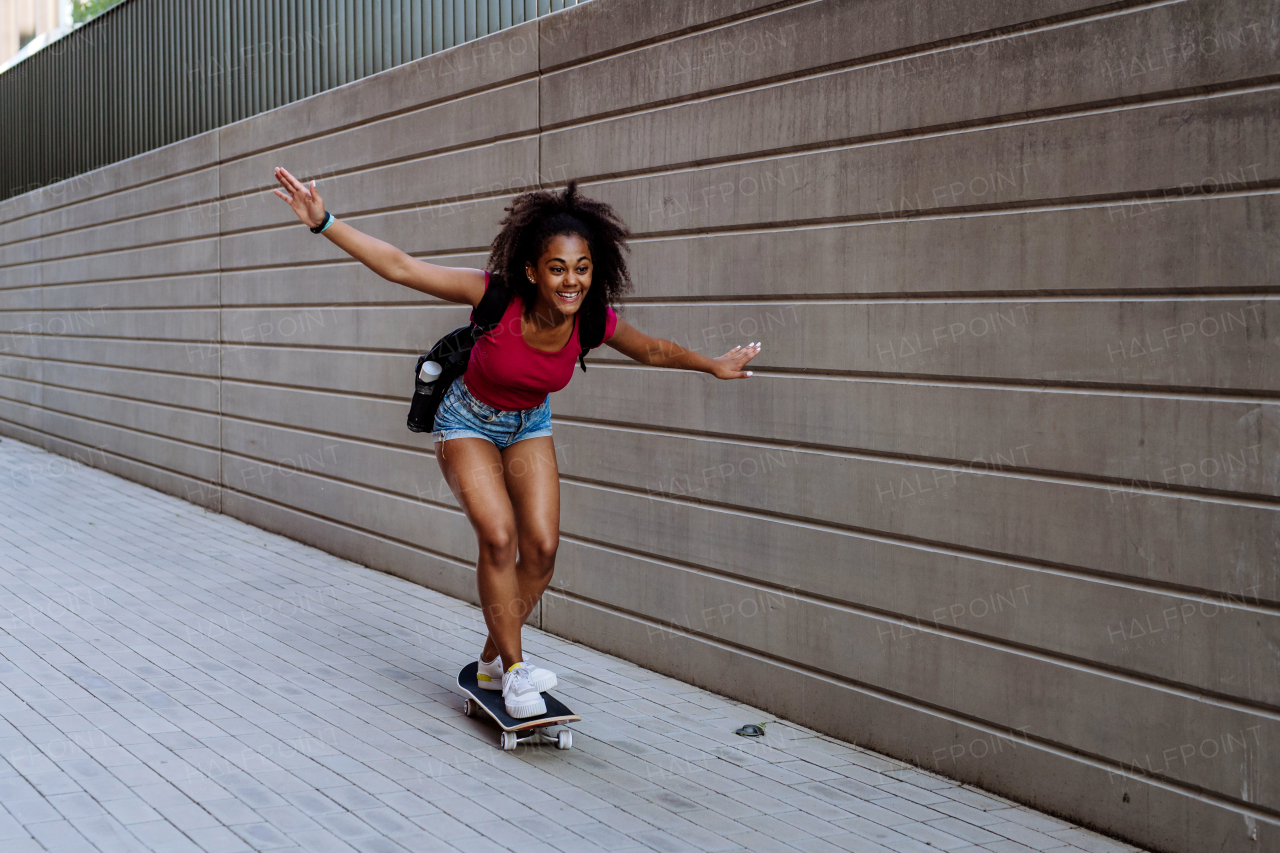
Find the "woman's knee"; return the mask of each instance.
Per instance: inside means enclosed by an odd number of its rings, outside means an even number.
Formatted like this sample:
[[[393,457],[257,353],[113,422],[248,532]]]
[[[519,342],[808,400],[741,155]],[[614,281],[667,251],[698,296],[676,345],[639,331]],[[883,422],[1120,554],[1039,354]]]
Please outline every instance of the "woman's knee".
[[[523,560],[533,568],[542,571],[549,571],[553,568],[558,546],[558,532],[526,536],[520,544],[520,550]]]
[[[514,562],[517,547],[515,525],[488,525],[477,531],[478,542],[482,555],[492,562],[500,562],[505,563]]]

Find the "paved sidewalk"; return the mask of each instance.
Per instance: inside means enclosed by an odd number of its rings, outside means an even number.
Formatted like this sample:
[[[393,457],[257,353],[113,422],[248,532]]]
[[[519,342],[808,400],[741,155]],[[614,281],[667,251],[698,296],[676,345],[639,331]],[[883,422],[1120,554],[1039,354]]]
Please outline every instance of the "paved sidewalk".
[[[140,850],[225,852],[246,850],[381,851],[791,851],[1119,851],[1132,849],[1010,803],[778,720],[759,743],[731,734],[739,724],[770,719],[762,712],[537,631],[527,631],[528,652],[558,669],[566,701],[583,716],[570,752],[550,748],[496,749],[495,730],[461,715],[455,672],[478,651],[484,636],[477,608],[8,438],[0,440],[0,711],[0,841],[4,853]]]

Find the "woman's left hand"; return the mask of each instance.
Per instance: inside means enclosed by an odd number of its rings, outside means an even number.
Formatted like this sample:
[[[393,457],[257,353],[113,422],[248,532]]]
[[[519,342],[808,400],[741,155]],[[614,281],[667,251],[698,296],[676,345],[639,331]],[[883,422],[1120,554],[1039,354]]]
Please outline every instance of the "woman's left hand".
[[[743,371],[742,368],[761,351],[761,343],[752,343],[745,346],[737,346],[721,357],[712,359],[714,367],[712,372],[715,377],[723,379],[744,378],[752,376],[751,371]]]
[[[274,175],[285,191],[276,188],[273,193],[288,203],[303,223],[309,227],[315,227],[323,222],[325,210],[323,201],[312,179],[309,186],[302,183],[282,167],[275,167]]]

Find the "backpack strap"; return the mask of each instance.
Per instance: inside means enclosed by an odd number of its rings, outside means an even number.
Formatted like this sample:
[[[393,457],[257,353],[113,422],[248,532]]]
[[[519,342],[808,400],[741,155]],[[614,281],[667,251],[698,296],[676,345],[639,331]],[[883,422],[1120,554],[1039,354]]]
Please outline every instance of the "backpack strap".
[[[581,349],[578,361],[583,371],[586,371],[585,357],[588,351],[602,345],[606,324],[606,309],[597,314],[592,312],[582,314],[582,322],[579,329],[579,338]]]
[[[476,339],[495,328],[499,325],[509,304],[511,293],[500,276],[490,274],[487,287],[481,301],[472,311],[470,321],[473,328],[473,335]]]

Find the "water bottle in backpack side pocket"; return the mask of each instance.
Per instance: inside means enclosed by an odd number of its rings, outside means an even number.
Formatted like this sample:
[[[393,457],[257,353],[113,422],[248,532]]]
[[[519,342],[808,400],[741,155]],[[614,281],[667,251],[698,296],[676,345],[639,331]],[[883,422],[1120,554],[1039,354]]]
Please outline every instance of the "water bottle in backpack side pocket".
[[[413,431],[426,431],[428,411],[435,385],[442,372],[442,366],[435,361],[427,360],[422,363],[415,379],[415,388],[408,417],[409,428]]]
[[[425,384],[424,393],[431,393],[431,388],[442,372],[442,367],[437,362],[428,360],[424,362],[418,374],[418,379]]]

